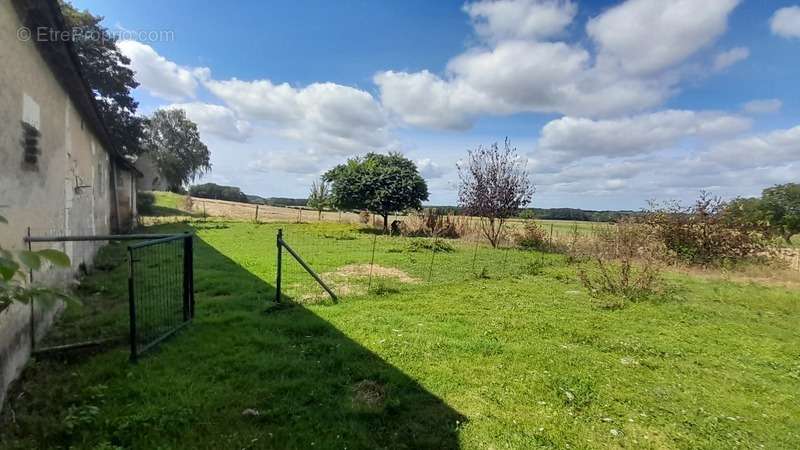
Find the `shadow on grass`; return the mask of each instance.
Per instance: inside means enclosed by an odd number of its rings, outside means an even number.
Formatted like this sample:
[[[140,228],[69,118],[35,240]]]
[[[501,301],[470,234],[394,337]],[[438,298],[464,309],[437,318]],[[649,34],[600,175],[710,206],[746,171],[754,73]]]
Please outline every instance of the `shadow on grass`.
[[[259,277],[199,238],[195,242],[196,317],[193,324],[130,367],[124,349],[58,367],[37,367],[15,390],[27,394],[26,402],[14,402],[14,424],[5,417],[0,424],[6,437],[0,439],[3,448],[92,447],[106,443],[131,448],[458,448],[458,426],[465,418],[404,373],[303,306],[285,300],[287,307],[269,308],[275,289],[263,280],[272,269],[265,268]]]

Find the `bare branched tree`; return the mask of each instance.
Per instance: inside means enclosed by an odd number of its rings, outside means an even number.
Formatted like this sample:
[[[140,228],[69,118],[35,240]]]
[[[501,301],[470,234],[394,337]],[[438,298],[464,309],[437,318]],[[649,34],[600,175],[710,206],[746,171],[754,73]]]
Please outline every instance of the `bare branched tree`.
[[[527,170],[527,161],[518,155],[517,149],[510,146],[510,141],[506,138],[502,149],[495,143],[489,147],[480,146],[468,152],[467,162],[458,164],[459,180],[459,204],[467,214],[479,217],[482,231],[494,248],[498,245],[504,224],[508,218],[514,216],[519,210],[531,202],[535,189]]]

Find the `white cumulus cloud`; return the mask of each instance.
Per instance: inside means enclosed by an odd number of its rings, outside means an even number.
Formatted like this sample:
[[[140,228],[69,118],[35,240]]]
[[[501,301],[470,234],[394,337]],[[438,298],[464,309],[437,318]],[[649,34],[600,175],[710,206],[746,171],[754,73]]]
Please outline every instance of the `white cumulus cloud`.
[[[596,156],[611,157],[641,155],[646,153],[670,148],[683,139],[692,137],[703,138],[716,138],[736,135],[749,129],[751,125],[750,120],[743,117],[715,112],[699,112],[683,110],[667,110],[659,112],[621,118],[602,120],[594,120],[585,118],[565,117],[549,122],[543,127],[538,144],[540,150],[560,153],[570,160]]]
[[[180,66],[158,54],[151,46],[133,40],[124,40],[116,43],[121,52],[131,60],[130,66],[135,72],[135,77],[142,87],[154,96],[173,101],[178,101],[195,97],[198,84],[198,80],[208,75],[208,68],[192,68]]]
[[[800,38],[800,6],[792,6],[779,9],[773,15],[770,21],[770,27],[773,34],[786,38]]]
[[[706,0],[702,9],[693,0],[629,0],[609,9],[588,22],[587,32],[597,48],[596,55],[579,43],[545,40],[557,36],[574,19],[577,8],[571,1],[483,1],[467,4],[464,9],[471,17],[477,34],[485,40],[451,59],[443,75],[424,70],[418,72],[382,71],[374,76],[384,107],[406,124],[444,129],[466,129],[481,114],[502,115],[523,112],[559,113],[576,116],[603,117],[631,114],[658,106],[674,93],[682,75],[677,68],[702,49],[711,45],[726,30],[728,16],[739,0]],[[722,65],[729,65],[743,58],[742,49],[735,49],[718,61]]]
[[[514,39],[531,39],[544,38],[559,34],[571,23],[577,11],[577,5],[569,0],[500,0],[498,1],[479,1],[465,4],[463,9],[470,17],[478,34],[489,40]]]
[[[228,80],[209,80],[204,83],[209,91],[222,100],[232,109],[248,120],[263,121],[276,126],[282,136],[305,143],[315,150],[340,154],[383,149],[390,144],[387,119],[381,107],[369,93],[355,88],[331,83],[314,83],[305,87],[297,88],[286,83],[275,84],[268,80],[245,81],[232,79]]]
[[[773,131],[752,136],[737,138],[732,140],[721,142],[712,147],[706,156],[711,160],[729,167],[738,168],[747,168],[780,166],[790,163],[800,162],[800,125],[792,128]]]
[[[587,23],[587,32],[599,47],[599,64],[614,67],[620,67],[626,72],[632,74],[651,74],[667,69],[684,60],[699,50],[711,44],[727,29],[727,17],[740,0],[703,0],[701,7],[696,0],[628,0],[608,10]]]
[[[713,63],[713,69],[716,71],[721,71],[739,62],[748,58],[750,54],[749,49],[742,47],[738,47],[719,53],[715,56]]]
[[[171,104],[165,107],[167,109],[181,109],[185,111],[189,119],[197,124],[201,135],[207,133],[214,134],[221,137],[240,142],[247,140],[252,132],[252,127],[250,123],[244,120],[238,119],[235,113],[227,107],[219,105],[199,102],[192,102],[188,103],[179,103]]]

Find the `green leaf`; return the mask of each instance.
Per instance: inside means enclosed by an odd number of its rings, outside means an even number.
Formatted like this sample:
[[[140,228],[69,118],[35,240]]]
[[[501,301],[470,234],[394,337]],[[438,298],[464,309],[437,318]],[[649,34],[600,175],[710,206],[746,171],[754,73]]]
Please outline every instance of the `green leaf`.
[[[13,260],[0,256],[0,276],[6,281],[11,280],[19,268],[19,264]]]
[[[64,253],[60,251],[52,249],[45,249],[37,252],[39,256],[43,257],[49,261],[54,265],[60,267],[70,267],[71,263],[69,257]]]
[[[24,265],[33,270],[38,270],[41,265],[41,260],[39,256],[35,253],[31,251],[26,250],[18,252],[18,258]]]
[[[7,224],[8,222],[6,218],[1,215],[0,216],[0,223]]]

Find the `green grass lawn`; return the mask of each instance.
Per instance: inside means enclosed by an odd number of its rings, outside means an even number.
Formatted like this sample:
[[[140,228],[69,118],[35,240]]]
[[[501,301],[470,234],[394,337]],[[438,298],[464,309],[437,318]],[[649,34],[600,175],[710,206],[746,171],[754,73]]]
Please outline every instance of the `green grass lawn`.
[[[153,208],[153,216],[189,216],[193,214],[186,210],[186,202],[187,196],[171,192],[159,191],[152,191],[155,200]]]
[[[594,307],[576,278],[575,269],[562,256],[478,247],[455,243],[453,251],[432,254],[406,238],[377,237],[340,224],[261,224],[202,221],[149,228],[158,232],[182,230],[193,225],[197,234],[195,259],[196,319],[191,325],[131,366],[125,347],[65,360],[48,359],[32,362],[11,392],[0,422],[0,448],[351,448],[711,448],[800,448],[800,293],[781,288],[669,275],[673,296],[631,304],[619,311]],[[320,291],[284,253],[286,298],[303,304],[264,312],[275,293],[275,231],[283,226],[287,241],[345,296],[336,304],[312,293]],[[125,305],[127,268],[122,264],[84,279],[83,297]],[[408,279],[393,278],[339,270],[370,263],[374,241],[376,266],[401,270]]]

